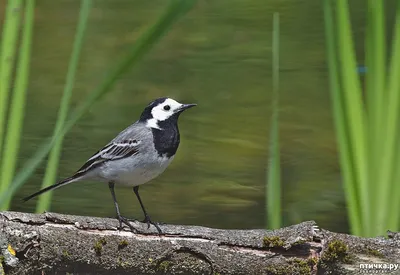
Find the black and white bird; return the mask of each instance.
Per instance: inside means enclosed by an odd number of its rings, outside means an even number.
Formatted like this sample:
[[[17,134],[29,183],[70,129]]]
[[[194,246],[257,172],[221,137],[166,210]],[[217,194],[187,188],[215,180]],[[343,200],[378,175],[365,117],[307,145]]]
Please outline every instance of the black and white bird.
[[[159,98],[150,103],[143,111],[139,120],[134,123],[121,132],[105,146],[91,157],[74,175],[39,191],[23,199],[25,201],[51,190],[64,186],[71,183],[87,180],[93,180],[108,183],[115,206],[117,216],[120,228],[122,228],[122,223],[126,224],[132,230],[134,230],[128,219],[121,216],[114,189],[114,184],[133,187],[133,190],[140,204],[144,214],[144,218],[143,222],[147,223],[149,228],[152,223],[161,234],[161,230],[157,224],[152,222],[146,211],[139,194],[139,186],[150,181],[161,174],[173,160],[180,142],[180,136],[178,126],[178,118],[183,111],[197,105],[195,104],[182,104],[170,98]]]

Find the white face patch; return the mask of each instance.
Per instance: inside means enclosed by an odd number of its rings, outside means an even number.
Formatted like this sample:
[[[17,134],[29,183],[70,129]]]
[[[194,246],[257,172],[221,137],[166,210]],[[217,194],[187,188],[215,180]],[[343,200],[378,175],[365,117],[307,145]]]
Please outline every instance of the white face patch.
[[[148,120],[147,123],[147,127],[155,128],[157,129],[161,129],[158,125],[158,121],[163,121],[167,119],[173,115],[182,105],[182,104],[172,99],[168,98],[164,101],[164,102],[154,107],[153,108],[151,112],[153,118]]]

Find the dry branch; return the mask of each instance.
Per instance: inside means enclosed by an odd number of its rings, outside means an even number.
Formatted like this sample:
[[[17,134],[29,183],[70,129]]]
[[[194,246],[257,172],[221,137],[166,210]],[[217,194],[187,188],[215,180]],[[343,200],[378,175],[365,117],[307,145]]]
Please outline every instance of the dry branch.
[[[315,222],[311,221],[272,231],[262,230],[223,230],[194,226],[162,225],[163,235],[158,235],[156,230],[152,227],[148,230],[147,225],[137,222],[132,223],[138,232],[118,231],[116,219],[75,216],[52,213],[33,214],[14,212],[0,212],[0,246],[2,257],[2,264],[7,274],[122,274],[237,274],[351,274],[359,271],[359,263],[399,263],[400,255],[400,233],[391,233],[390,238],[379,237],[375,238],[363,238],[331,232],[317,228]]]

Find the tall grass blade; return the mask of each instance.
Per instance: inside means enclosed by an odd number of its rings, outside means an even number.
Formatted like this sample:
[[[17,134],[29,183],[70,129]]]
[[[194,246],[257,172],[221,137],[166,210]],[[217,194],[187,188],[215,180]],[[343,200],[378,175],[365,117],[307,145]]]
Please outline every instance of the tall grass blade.
[[[368,126],[369,130],[368,139],[368,164],[371,169],[368,169],[369,174],[370,190],[369,194],[370,214],[371,217],[376,217],[376,212],[380,205],[376,198],[379,186],[377,183],[379,180],[380,165],[382,164],[381,145],[381,135],[384,130],[384,126],[386,122],[383,118],[386,94],[386,45],[384,9],[384,1],[368,0],[367,30],[366,35],[367,37],[365,46],[366,50],[366,64],[369,72],[366,78],[366,89],[368,117]],[[376,225],[371,224],[375,232],[378,223],[373,223]]]
[[[7,132],[4,145],[4,151],[1,164],[0,173],[1,188],[0,193],[4,192],[8,187],[11,182],[14,175],[21,138],[21,131],[23,122],[25,106],[25,100],[29,77],[31,48],[32,32],[34,21],[34,14],[35,0],[30,0],[26,2],[24,20],[21,46],[20,46],[17,66],[16,71],[15,86],[12,94],[13,96],[11,102],[10,113]],[[11,199],[7,199],[4,203],[0,205],[0,210],[8,210]]]
[[[92,2],[91,0],[86,0],[81,2],[79,17],[71,56],[67,74],[66,81],[56,124],[54,134],[58,133],[64,126],[67,116],[75,80],[75,77],[79,61],[80,54],[84,39],[84,37],[91,8]],[[49,156],[47,164],[46,171],[42,185],[42,189],[55,183],[57,174],[60,153],[62,148],[63,136],[56,140],[53,148]],[[51,201],[52,192],[50,191],[39,197],[36,209],[36,213],[41,213],[49,209]]]
[[[369,70],[367,91],[368,103],[368,116],[373,130],[380,129],[383,121],[382,116],[384,105],[383,99],[385,98],[386,68],[386,43],[385,26],[384,5],[384,1],[368,0],[368,19],[367,24],[368,28],[366,46],[369,64],[367,66]]]
[[[324,0],[324,11],[325,27],[326,41],[328,65],[329,69],[330,89],[331,98],[333,106],[333,111],[336,133],[338,142],[340,163],[344,180],[343,184],[348,207],[347,207],[350,229],[353,234],[360,235],[362,230],[360,204],[358,191],[355,184],[355,178],[353,158],[349,143],[349,128],[348,128],[344,102],[344,97],[343,92],[340,86],[340,81],[337,63],[338,60],[336,50],[336,46],[333,13],[331,4],[331,0]]]
[[[396,18],[393,35],[390,70],[389,71],[388,89],[390,106],[388,104],[388,110],[389,114],[387,120],[388,124],[388,131],[392,135],[391,140],[393,147],[392,149],[396,155],[391,163],[388,158],[386,164],[391,165],[392,169],[393,177],[387,187],[386,193],[380,198],[386,198],[383,196],[387,195],[386,199],[388,206],[386,218],[388,221],[388,228],[382,228],[383,231],[388,229],[395,230],[399,230],[400,226],[399,220],[400,218],[400,202],[399,198],[400,190],[400,170],[398,167],[400,159],[400,146],[399,142],[400,134],[399,116],[400,116],[399,110],[400,90],[400,38],[400,2],[397,2],[396,13]],[[392,100],[397,100],[396,102],[392,102]],[[394,127],[391,130],[389,127]]]
[[[273,18],[273,35],[272,39],[273,67],[273,112],[271,120],[270,153],[269,151],[270,157],[268,170],[267,193],[267,209],[268,217],[267,226],[272,229],[281,228],[281,191],[280,168],[279,136],[279,31],[279,13],[274,13]]]
[[[348,122],[349,136],[349,148],[352,152],[353,159],[352,161],[355,172],[355,182],[357,189],[356,194],[359,194],[360,205],[361,209],[362,234],[369,237],[370,223],[369,187],[368,176],[367,177],[368,167],[366,141],[366,132],[365,113],[361,93],[360,81],[355,69],[356,65],[353,41],[351,33],[351,26],[349,16],[348,4],[346,0],[336,0],[337,13],[337,26],[340,66],[342,85],[346,114],[346,118]]]
[[[15,55],[17,47],[17,41],[19,30],[19,24],[20,26],[22,8],[23,4],[21,0],[9,0],[6,4],[6,8],[1,43],[0,66],[0,160],[2,153],[2,147],[4,140],[4,132],[6,117],[7,105],[9,96],[9,92],[15,60]],[[0,186],[0,192],[4,188]]]
[[[197,0],[172,0],[163,14],[158,19],[136,42],[128,54],[104,80],[94,91],[90,93],[86,99],[72,112],[63,129],[55,133],[52,138],[47,140],[41,145],[37,151],[28,161],[14,179],[12,184],[7,192],[0,194],[0,203],[13,195],[25,182],[40,164],[51,149],[57,139],[64,136],[87,110],[98,100],[108,92],[109,92],[119,77],[125,72],[138,64],[141,59],[167,32],[175,22],[192,8]]]
[[[388,201],[393,193],[393,188],[397,188],[398,182],[394,182],[397,168],[396,157],[399,140],[399,112],[400,104],[399,81],[400,81],[399,74],[399,46],[398,41],[399,37],[397,33],[399,25],[399,12],[396,13],[396,21],[394,29],[394,33],[391,60],[388,82],[387,94],[386,111],[385,115],[386,123],[381,135],[385,140],[380,142],[382,158],[380,169],[380,176],[378,184],[378,190],[376,200],[381,203],[377,214],[376,221],[380,232],[384,232],[386,225],[398,219],[387,215],[393,210],[390,209],[390,203],[382,203]]]

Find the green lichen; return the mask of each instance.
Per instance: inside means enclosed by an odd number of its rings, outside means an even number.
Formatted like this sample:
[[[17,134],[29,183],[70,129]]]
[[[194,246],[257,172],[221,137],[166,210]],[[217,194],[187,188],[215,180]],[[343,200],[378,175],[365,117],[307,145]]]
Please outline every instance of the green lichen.
[[[70,256],[68,252],[69,251],[63,250],[62,254],[63,252],[63,257],[68,258]]]
[[[311,257],[307,259],[307,261],[309,264],[310,265],[314,267],[315,265],[316,267],[318,263],[318,259],[315,257]]]
[[[282,247],[284,246],[284,242],[280,237],[276,236],[269,236],[271,237],[265,236],[263,239],[263,246],[266,247],[270,248],[277,247]]]
[[[218,272],[214,272],[213,275],[222,275]]]
[[[5,259],[3,255],[0,255],[0,263],[4,262]]]
[[[284,246],[285,242],[279,237],[277,236],[273,236],[269,237],[265,236],[263,240],[263,246],[266,247],[280,247]]]
[[[128,241],[127,240],[123,240],[119,242],[118,246],[118,250],[120,250],[128,246]]]
[[[295,258],[288,261],[291,263],[293,267],[294,267],[298,274],[311,274],[312,271],[317,262],[316,259],[312,258],[306,259],[307,260]]]
[[[366,254],[381,258],[385,257],[384,256],[382,253],[375,249],[367,248],[365,252],[366,252]]]
[[[302,245],[302,244],[306,243],[306,240],[305,239],[301,239],[297,241],[292,244],[292,246]]]
[[[104,239],[106,238],[100,238],[94,245],[93,247],[97,255],[101,255],[101,252],[103,248],[103,244],[104,245],[108,242]]]
[[[338,262],[350,264],[354,261],[354,257],[353,256],[349,254],[348,247],[343,241],[338,240],[334,240],[329,243],[327,248],[325,252],[323,254],[321,260],[324,262],[331,262],[329,263]]]
[[[117,262],[118,266],[122,267],[123,268],[129,267],[130,265],[131,264],[127,261],[123,261],[121,257],[118,257],[118,261]]]
[[[158,270],[166,272],[164,271],[167,271],[172,264],[172,262],[167,260],[165,260],[161,262],[158,266]]]
[[[307,275],[311,274],[313,270],[317,263],[317,260],[314,258],[304,259],[294,258],[288,260],[288,265],[276,265],[267,267],[265,270],[267,275],[283,275],[292,274]]]

